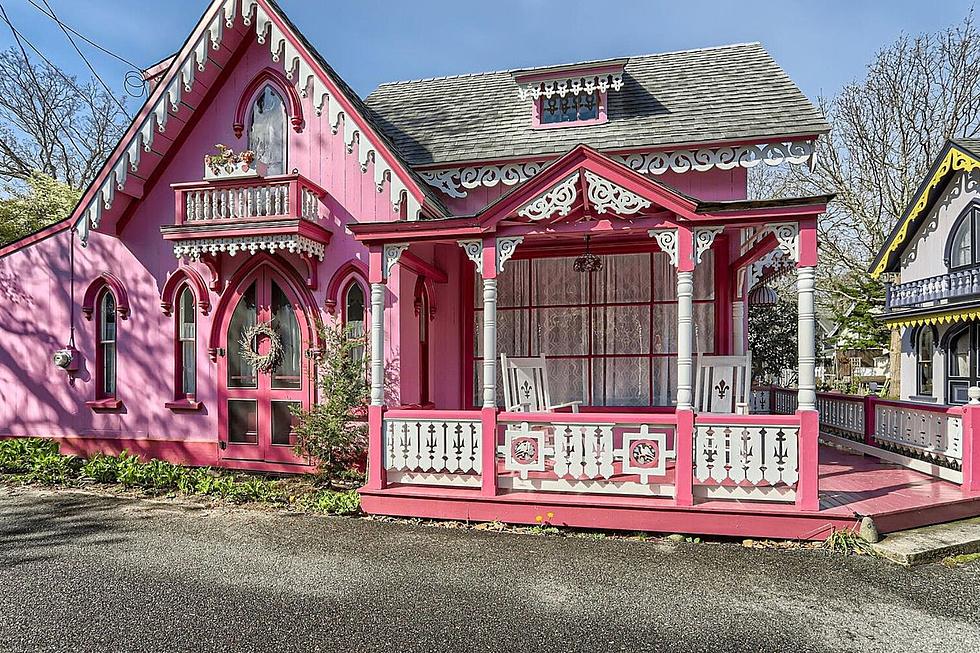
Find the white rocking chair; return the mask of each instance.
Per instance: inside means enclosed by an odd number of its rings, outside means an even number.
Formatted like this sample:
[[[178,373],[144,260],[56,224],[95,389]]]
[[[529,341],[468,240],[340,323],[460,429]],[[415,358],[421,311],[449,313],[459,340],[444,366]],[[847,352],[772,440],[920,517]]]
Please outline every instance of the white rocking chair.
[[[751,378],[752,372],[751,351],[743,356],[698,356],[694,407],[696,412],[713,413],[747,414],[751,390]]]
[[[509,412],[550,412],[569,407],[573,413],[578,413],[581,400],[556,404],[551,403],[546,360],[545,356],[518,358],[510,358],[505,354],[500,355],[505,404],[505,410]]]

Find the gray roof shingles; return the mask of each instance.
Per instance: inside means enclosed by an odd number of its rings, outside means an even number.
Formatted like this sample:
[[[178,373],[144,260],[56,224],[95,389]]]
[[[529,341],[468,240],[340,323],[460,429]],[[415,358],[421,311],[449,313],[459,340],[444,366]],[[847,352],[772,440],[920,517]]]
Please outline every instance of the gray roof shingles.
[[[811,135],[825,132],[830,128],[820,113],[759,43],[754,43],[630,57],[625,67],[623,89],[609,92],[608,109],[609,120],[605,124],[542,130],[531,128],[531,100],[521,101],[512,70],[382,84],[365,100],[374,122],[383,130],[410,164],[421,165],[562,154],[581,142],[599,150],[626,149],[761,138]]]

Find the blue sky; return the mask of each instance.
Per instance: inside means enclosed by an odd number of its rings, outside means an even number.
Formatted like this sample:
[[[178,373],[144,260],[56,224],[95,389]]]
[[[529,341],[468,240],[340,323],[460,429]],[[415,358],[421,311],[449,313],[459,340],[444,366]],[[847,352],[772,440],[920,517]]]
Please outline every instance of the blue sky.
[[[384,81],[532,66],[760,40],[808,96],[831,95],[843,84],[859,77],[876,50],[902,34],[932,31],[960,21],[971,8],[973,0],[863,2],[849,1],[773,1],[741,0],[737,2],[622,0],[500,0],[492,3],[455,0],[365,0],[343,3],[332,0],[279,0],[288,14],[333,66],[363,96]],[[178,48],[206,6],[206,0],[171,0],[151,3],[144,0],[47,0],[64,21],[87,36],[136,63],[148,66]],[[84,76],[88,73],[58,27],[24,0],[0,0],[14,25],[63,70]],[[110,86],[121,89],[126,68],[104,55],[84,49]],[[0,25],[0,45],[6,47],[14,43],[5,25]]]

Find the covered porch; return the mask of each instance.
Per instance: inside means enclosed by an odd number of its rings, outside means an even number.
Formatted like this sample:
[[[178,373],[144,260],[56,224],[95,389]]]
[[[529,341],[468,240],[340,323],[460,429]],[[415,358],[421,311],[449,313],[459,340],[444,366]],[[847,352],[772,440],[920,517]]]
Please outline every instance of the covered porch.
[[[476,215],[438,220],[353,225],[355,236],[370,247],[371,382],[369,476],[362,493],[365,510],[373,513],[600,527],[761,536],[779,522],[800,538],[813,529],[820,511],[818,433],[814,373],[814,273],[817,257],[815,218],[826,209],[827,197],[766,201],[701,201],[643,176],[582,145]],[[799,311],[799,406],[790,414],[752,414],[748,404],[747,300],[753,285],[774,272],[796,273]],[[390,352],[386,352],[386,311],[407,301],[413,278],[398,274],[405,262],[416,271],[414,305],[423,318],[416,330],[402,328],[388,346],[399,351],[402,393],[397,402],[390,401]],[[505,389],[500,354],[512,359],[544,358],[547,402],[516,400]],[[458,300],[430,315],[423,267],[449,282],[442,268],[457,269]],[[429,328],[445,337],[445,322],[458,325],[463,352],[453,357],[449,343],[428,338]],[[418,392],[404,391],[407,364],[424,346]],[[708,374],[707,360],[724,361],[732,371]],[[440,383],[458,381],[459,393],[430,392]],[[449,252],[457,253],[463,265],[455,268]]]

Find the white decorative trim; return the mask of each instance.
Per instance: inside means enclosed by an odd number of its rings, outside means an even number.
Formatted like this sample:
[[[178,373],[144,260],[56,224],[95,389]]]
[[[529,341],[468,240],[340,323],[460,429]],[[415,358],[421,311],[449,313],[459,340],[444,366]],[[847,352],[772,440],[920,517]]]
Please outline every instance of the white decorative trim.
[[[780,249],[786,252],[793,261],[799,263],[799,226],[796,222],[785,223],[771,224],[767,225],[767,229],[774,235],[778,242]]]
[[[812,164],[815,156],[815,145],[813,141],[794,141],[788,142],[706,148],[668,152],[654,152],[612,155],[611,158],[642,174],[657,176],[667,172],[682,173],[693,171],[701,172],[716,168],[727,170],[735,168],[752,168],[761,164],[776,166],[786,163],[797,165]],[[529,162],[499,165],[471,166],[427,170],[419,173],[427,183],[452,198],[465,198],[468,190],[480,187],[493,187],[501,183],[512,186],[523,182],[539,173],[547,164],[543,162]]]
[[[351,117],[346,114],[337,98],[329,90],[326,82],[318,75],[256,0],[224,0],[223,6],[212,14],[210,21],[203,29],[194,28],[198,39],[185,47],[183,59],[172,64],[177,67],[177,73],[165,89],[160,90],[158,99],[127,145],[125,150],[92,197],[77,227],[84,245],[90,228],[98,228],[102,210],[112,207],[115,193],[124,189],[129,174],[140,172],[141,154],[152,152],[155,136],[166,132],[170,115],[188,111],[182,100],[184,94],[193,93],[196,74],[205,71],[209,65],[215,65],[209,57],[212,50],[220,49],[226,33],[231,32],[239,18],[247,28],[254,23],[257,43],[268,44],[272,60],[281,64],[287,78],[293,82],[302,98],[311,98],[315,116],[321,116],[325,109],[333,134],[339,133],[340,119],[344,119],[345,144],[352,145],[352,156],[356,152],[363,174],[368,172],[368,161],[373,161],[375,183],[382,191],[385,179],[389,181],[388,189],[393,210],[399,212],[403,202],[407,202],[407,215],[410,220],[420,219],[421,204],[407,189],[394,170],[394,166],[371,145],[370,140],[362,135]]]
[[[536,100],[542,97],[551,98],[556,95],[563,98],[567,95],[590,94],[596,91],[606,93],[610,88],[615,91],[621,90],[623,83],[623,74],[619,72],[610,74],[563,77],[549,80],[529,82],[518,86],[518,93],[521,100]]]
[[[483,253],[483,242],[480,240],[460,240],[462,241],[457,241],[459,246],[463,249],[465,254],[476,266],[478,272],[482,275],[483,271],[482,259]]]
[[[652,206],[650,201],[604,178],[589,171],[583,171],[589,186],[587,192],[590,205],[596,209],[597,213],[603,214],[610,210],[619,215],[632,215]]]
[[[466,198],[468,190],[480,187],[494,187],[498,185],[513,186],[524,182],[533,177],[545,167],[544,163],[535,162],[511,163],[510,164],[455,168],[442,170],[420,171],[420,176],[430,185],[452,198]]]
[[[216,255],[223,252],[233,256],[241,252],[253,255],[261,250],[270,252],[285,251],[315,257],[322,261],[324,257],[325,248],[323,244],[302,236],[289,234],[285,235],[247,236],[174,241],[173,250],[177,258],[187,257],[192,260],[197,260],[204,254]]]
[[[496,268],[498,274],[503,272],[503,268],[506,261],[510,259],[516,251],[517,246],[523,242],[524,236],[517,236],[515,237],[498,237],[496,240]]]
[[[679,265],[677,228],[671,228],[669,229],[653,229],[648,232],[650,236],[655,238],[661,250],[667,254],[672,265],[676,268]]]
[[[384,279],[388,279],[390,275],[391,271],[394,266],[400,259],[402,255],[409,247],[409,243],[397,243],[393,244],[385,244],[382,251]]]
[[[556,214],[561,217],[568,215],[578,196],[577,187],[580,173],[576,171],[528,204],[518,212],[519,216],[527,218],[533,221],[537,221],[549,218]]]
[[[704,227],[694,229],[693,235],[694,245],[694,260],[696,265],[700,264],[703,254],[710,249],[716,236],[724,231],[724,227]]]

